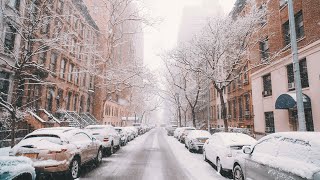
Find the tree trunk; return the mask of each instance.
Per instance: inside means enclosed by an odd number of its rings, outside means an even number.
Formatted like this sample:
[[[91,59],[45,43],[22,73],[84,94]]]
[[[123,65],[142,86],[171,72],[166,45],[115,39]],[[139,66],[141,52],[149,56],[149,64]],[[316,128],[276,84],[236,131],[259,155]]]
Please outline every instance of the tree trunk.
[[[11,119],[12,117],[11,122],[12,120],[11,125],[11,130],[10,134],[11,136],[11,140],[10,144],[11,148],[15,145],[15,133],[16,123],[16,119],[15,112],[12,112],[11,115]]]
[[[194,128],[196,128],[196,119],[195,108],[192,108],[192,120]]]
[[[218,91],[219,95],[221,104],[221,114],[222,118],[224,121],[225,132],[228,132],[228,122],[226,114],[226,109],[224,99],[223,93],[223,89],[219,90]]]
[[[184,124],[186,128],[187,125],[187,112],[185,110],[184,115]]]
[[[181,120],[182,122],[181,117],[181,108],[182,107],[178,106],[178,113],[179,123],[179,127],[182,127],[182,123]]]

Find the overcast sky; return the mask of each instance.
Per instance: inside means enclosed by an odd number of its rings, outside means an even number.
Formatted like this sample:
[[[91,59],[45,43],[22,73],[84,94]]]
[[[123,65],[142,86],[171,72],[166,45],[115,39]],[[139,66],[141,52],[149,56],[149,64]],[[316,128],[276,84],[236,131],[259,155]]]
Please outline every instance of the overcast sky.
[[[214,2],[219,3],[223,9],[224,13],[229,13],[231,10],[235,1],[236,0],[145,0],[147,8],[152,12],[152,17],[158,17],[162,19],[161,23],[155,27],[146,29],[144,35],[144,60],[145,64],[149,66],[153,71],[157,71],[161,65],[161,60],[158,56],[161,52],[175,47],[177,42],[180,23],[182,16],[182,12],[184,7],[195,6],[200,6],[202,3],[202,1],[207,1],[206,6],[209,4],[213,5],[212,10],[214,10],[215,6],[219,6]],[[158,123],[165,123],[169,118],[166,110],[163,109],[152,113],[152,120],[154,120]],[[207,8],[211,8],[211,7],[205,7]]]
[[[147,8],[152,12],[152,16],[161,18],[162,22],[155,27],[146,29],[144,36],[144,60],[145,64],[149,66],[152,70],[158,69],[161,63],[161,59],[157,55],[166,49],[170,49],[175,47],[177,39],[183,8],[187,6],[198,6],[202,4],[202,0],[145,0]],[[214,2],[218,3],[222,6],[225,13],[229,13],[232,8],[235,0],[207,0],[214,4]]]

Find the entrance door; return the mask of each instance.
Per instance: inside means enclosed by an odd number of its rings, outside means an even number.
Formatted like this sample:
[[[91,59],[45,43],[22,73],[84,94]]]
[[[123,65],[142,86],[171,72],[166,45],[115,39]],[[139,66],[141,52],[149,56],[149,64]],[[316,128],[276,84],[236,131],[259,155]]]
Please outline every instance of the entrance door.
[[[293,131],[298,131],[299,127],[298,122],[298,117],[297,110],[296,108],[294,109],[290,109],[288,110],[289,114],[289,118],[290,130]],[[311,108],[307,108],[305,109],[305,113],[306,127],[307,131],[314,131],[314,127],[313,123],[312,112]]]

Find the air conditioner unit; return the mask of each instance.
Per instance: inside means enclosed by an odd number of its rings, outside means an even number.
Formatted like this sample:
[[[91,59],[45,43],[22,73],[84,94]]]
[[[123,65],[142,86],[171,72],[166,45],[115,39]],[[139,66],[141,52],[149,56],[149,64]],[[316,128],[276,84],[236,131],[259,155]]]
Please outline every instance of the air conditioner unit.
[[[290,90],[295,89],[295,83],[293,81],[292,83],[288,83],[288,89]]]
[[[231,119],[231,114],[229,114],[228,116],[227,114],[227,119]]]
[[[243,84],[248,84],[249,83],[248,79],[244,79],[243,82]]]
[[[265,96],[269,95],[269,91],[263,91],[263,95]]]
[[[246,116],[250,116],[250,111],[245,111],[244,114]]]

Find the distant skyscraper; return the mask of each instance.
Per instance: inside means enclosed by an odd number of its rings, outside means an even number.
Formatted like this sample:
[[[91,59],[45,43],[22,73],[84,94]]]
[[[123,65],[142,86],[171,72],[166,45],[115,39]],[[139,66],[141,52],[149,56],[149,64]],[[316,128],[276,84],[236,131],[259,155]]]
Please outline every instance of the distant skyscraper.
[[[186,42],[191,40],[193,36],[200,32],[208,20],[212,17],[220,15],[223,13],[221,6],[219,2],[220,1],[208,0],[203,0],[202,4],[201,4],[197,6],[189,6],[184,8],[183,11],[180,27],[178,38],[178,43]]]

